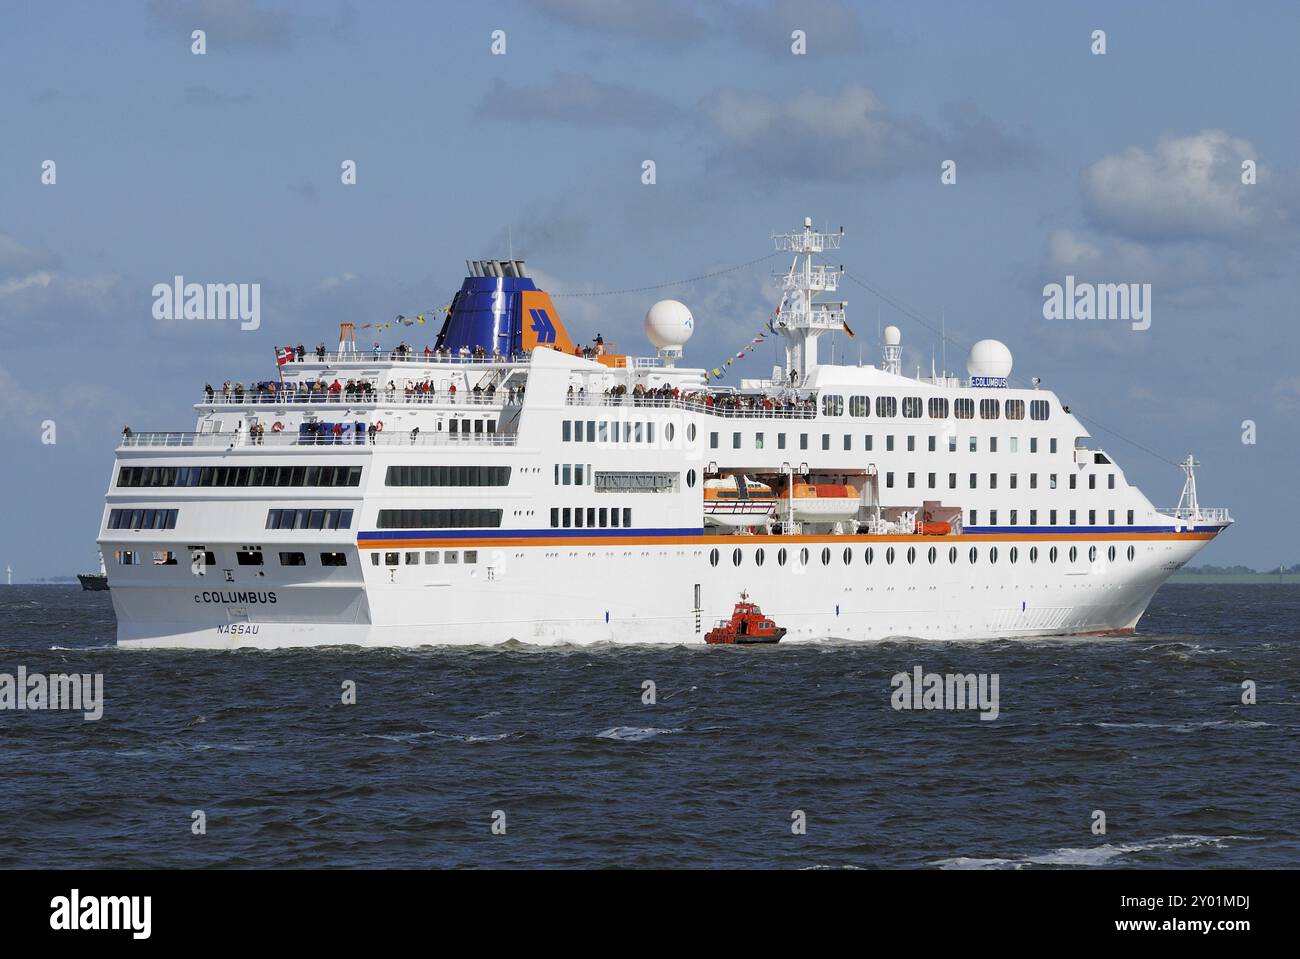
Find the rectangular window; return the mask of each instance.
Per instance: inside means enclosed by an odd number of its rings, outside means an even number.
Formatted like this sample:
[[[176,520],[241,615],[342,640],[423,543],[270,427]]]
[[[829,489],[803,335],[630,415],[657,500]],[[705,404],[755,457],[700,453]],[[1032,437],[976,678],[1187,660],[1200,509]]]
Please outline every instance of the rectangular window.
[[[1054,455],[1057,451],[1057,442],[1056,438],[1050,438],[1049,443],[1049,453]]]
[[[969,436],[968,452],[975,453],[978,449],[978,438],[975,436]]]
[[[968,525],[972,527],[977,526],[977,510],[971,509],[969,513]]]
[[[255,550],[236,550],[237,564],[241,566],[259,566],[263,565],[263,555],[261,551]]]
[[[320,562],[323,567],[347,567],[347,554],[340,552],[322,552],[320,555]]]
[[[1069,489],[1073,490],[1077,488],[1077,475],[1073,473],[1069,475]]]
[[[949,489],[956,489],[957,481],[957,473],[949,473]]]
[[[420,562],[420,552],[416,551],[407,551],[405,554],[405,565],[418,565]]]
[[[1088,513],[1089,519],[1088,518],[1089,525],[1096,525],[1096,509],[1090,509]]]
[[[977,489],[977,473],[969,473],[969,489]]]
[[[907,477],[907,488],[911,489],[915,487],[915,472],[908,472]]]
[[[894,484],[894,472],[886,472],[886,488],[893,488]]]
[[[1057,474],[1049,474],[1049,489],[1057,489]]]
[[[822,439],[822,450],[827,451],[831,448],[830,447],[829,434],[823,434]]]
[[[1049,511],[1049,525],[1053,526],[1057,525],[1057,510],[1053,509]]]
[[[1089,490],[1096,490],[1096,474],[1089,474]]]
[[[559,524],[559,508],[554,507],[550,509],[550,524],[552,528],[558,528]]]
[[[1008,438],[1009,448],[1010,453],[1018,453],[1018,437],[1013,436]]]
[[[989,452],[996,453],[998,448],[998,438],[995,436],[991,436],[989,439]]]
[[[609,423],[606,421],[599,421],[598,426],[598,442],[604,444],[608,444],[609,434]]]
[[[719,433],[715,431],[710,433],[710,448],[717,449],[719,442]]]
[[[741,432],[733,432],[733,449],[739,449],[741,445]]]
[[[1010,525],[1018,525],[1018,510],[1014,509],[1009,510],[1010,516]]]
[[[562,474],[562,485],[572,485],[572,464],[563,464],[561,468]]]
[[[279,553],[280,566],[306,566],[305,554],[301,552],[289,552],[283,551]]]
[[[572,512],[571,508],[567,507],[563,509],[563,517],[562,522],[563,528],[570,528],[572,524],[571,516]]]
[[[955,453],[957,450],[957,438],[955,434],[951,434],[948,439],[948,449],[950,453]]]
[[[936,436],[932,434],[928,438],[928,452],[936,452],[936,444],[937,440]]]
[[[1037,489],[1037,474],[1032,472],[1029,476],[1029,489]]]
[[[1038,521],[1037,516],[1038,516],[1037,511],[1038,510],[1032,509],[1029,512],[1029,526],[1036,526]]]
[[[868,452],[873,451],[873,436],[867,433],[864,437],[864,450]]]
[[[608,524],[608,507],[601,507],[599,510],[599,526],[604,529]]]
[[[1068,513],[1068,526],[1075,526],[1077,518],[1077,510],[1071,509]]]
[[[756,450],[760,450],[764,449],[764,434],[760,432],[755,433],[754,447]]]
[[[1107,525],[1111,526],[1115,525],[1115,510],[1111,509],[1108,512]]]
[[[936,485],[936,474],[932,472],[928,474],[928,489],[934,489]]]
[[[595,442],[595,421],[586,421],[586,438],[587,442]]]
[[[440,552],[435,550],[425,551],[425,565],[438,565],[440,560]]]
[[[894,451],[894,434],[886,434],[886,451]]]
[[[800,433],[800,450],[808,450],[808,434],[804,433]]]
[[[783,432],[778,434],[778,449],[782,450],[786,449],[786,434]]]
[[[458,551],[444,551],[444,565],[458,564],[460,555]]]
[[[624,528],[631,528],[631,508],[623,508],[623,522]]]
[[[1009,475],[1009,483],[1011,489],[1016,489],[1018,485],[1018,474],[1013,473]]]
[[[568,442],[572,441],[571,421],[565,420],[562,424],[562,441]]]
[[[1038,441],[1036,437],[1031,437],[1029,441],[1030,445],[1030,453],[1033,454],[1038,452]]]
[[[574,464],[574,485],[580,486],[585,485],[584,480],[584,470],[582,464]]]
[[[1127,524],[1131,526],[1134,524],[1134,510],[1127,510]]]
[[[381,529],[396,529],[419,528],[431,529],[450,528],[501,527],[502,509],[469,508],[465,509],[382,509],[378,512],[377,527]]]
[[[998,522],[997,516],[998,516],[997,510],[990,510],[990,514],[989,523],[992,526],[996,526]]]
[[[1115,480],[1115,475],[1112,473],[1108,475],[1108,489],[1115,489],[1116,485]]]
[[[997,473],[990,473],[989,488],[991,489],[997,489]]]
[[[848,434],[844,434],[843,439],[843,449],[846,451],[851,451],[852,447],[851,439],[851,435]]]
[[[465,550],[463,556],[463,562],[466,564],[477,564],[477,550]]]

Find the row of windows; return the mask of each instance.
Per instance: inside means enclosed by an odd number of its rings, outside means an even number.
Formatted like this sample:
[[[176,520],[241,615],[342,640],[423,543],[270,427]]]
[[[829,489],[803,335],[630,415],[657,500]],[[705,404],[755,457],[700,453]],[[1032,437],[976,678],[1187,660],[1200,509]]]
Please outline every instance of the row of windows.
[[[1078,510],[1072,509],[1068,511],[1067,526],[1077,526]],[[1019,510],[1013,508],[1009,511],[1009,525],[1019,525]],[[1048,510],[1049,517],[1048,526],[1058,526],[1058,509]],[[1029,513],[1028,526],[1037,526],[1039,511],[1032,508]],[[1093,526],[1097,525],[1097,510],[1091,509],[1087,511],[1088,517],[1087,525]],[[994,526],[998,525],[999,511],[993,508],[989,513],[989,525]],[[973,509],[969,511],[968,526],[977,526],[978,511]],[[1108,509],[1106,526],[1116,525],[1116,510]],[[1130,526],[1134,525],[1135,511],[1130,509],[1126,514],[1126,523]]]
[[[119,550],[114,553],[115,562],[120,565],[142,565],[144,550]],[[263,553],[259,550],[239,550],[236,554],[237,564],[243,566],[263,566]],[[347,555],[341,552],[322,552],[319,554],[321,567],[347,567]],[[281,566],[307,566],[306,556],[303,552],[281,551],[279,557]],[[153,565],[178,565],[176,551],[156,551],[151,552]],[[201,566],[214,568],[216,564],[215,554],[211,551],[204,551]]]
[[[420,565],[423,556],[423,565],[460,565],[462,555],[464,564],[476,564],[478,560],[478,550],[452,551],[430,551],[388,551],[383,553],[383,565],[391,567],[402,565]],[[372,565],[378,566],[381,562],[381,555],[378,551],[371,554]]]
[[[968,489],[979,489],[979,473],[968,473]],[[909,471],[906,475],[906,487],[910,489],[917,487],[917,473]],[[1019,489],[1019,474],[1013,473],[1007,475],[1009,489]],[[998,473],[989,473],[987,489],[999,489]],[[885,488],[895,488],[895,472],[885,471]],[[947,480],[947,489],[957,489],[958,474],[950,471]],[[936,472],[926,473],[928,489],[936,489]],[[1037,489],[1039,474],[1031,472],[1028,476],[1030,489]],[[1048,474],[1048,489],[1057,489],[1058,474]],[[1107,479],[1107,489],[1116,490],[1115,474],[1108,474]],[[1077,475],[1071,474],[1069,478],[1069,489],[1077,489]],[[1097,487],[1095,474],[1089,474],[1089,488],[1094,491]]]
[[[451,487],[506,486],[510,482],[511,466],[412,466],[388,466],[385,482],[386,486],[413,487]]]
[[[754,450],[765,449],[767,434],[761,431],[753,433]],[[917,434],[909,434],[905,436],[907,452],[915,452],[917,447]],[[853,434],[844,433],[842,437],[842,450],[853,451]],[[743,435],[742,431],[733,431],[732,436],[732,449],[741,449]],[[997,453],[999,449],[999,437],[990,435],[987,439],[989,452]],[[874,450],[874,434],[864,434],[863,449],[869,452]],[[938,438],[935,433],[927,436],[928,452],[937,452]],[[787,433],[776,433],[777,449],[782,450],[787,449]],[[895,434],[886,434],[884,451],[895,451]],[[1008,440],[1008,452],[1019,453],[1019,437],[1012,436]],[[799,450],[809,450],[809,434],[802,432],[799,436]],[[828,452],[831,448],[831,434],[823,433],[821,437],[821,449]],[[968,440],[968,451],[974,453],[979,451],[978,437],[971,435]],[[720,432],[710,432],[710,448],[719,449]],[[948,437],[948,452],[957,452],[958,439],[955,434]],[[1037,453],[1039,449],[1038,437],[1029,437],[1029,453]],[[1058,448],[1057,438],[1049,438],[1048,453],[1055,454]]]
[[[320,487],[359,486],[363,467],[343,466],[272,466],[218,467],[208,466],[186,467],[154,466],[136,467],[123,466],[119,471],[117,487],[228,487],[297,486]]]
[[[352,524],[353,509],[322,509],[304,508],[294,509],[269,509],[265,528],[284,530],[302,529],[323,530],[350,529]]]
[[[1004,402],[993,396],[979,399],[978,409],[980,419],[994,420],[1004,415],[1007,420],[1024,420],[1027,404],[1022,399],[1008,399]],[[899,408],[898,398],[890,396],[876,396],[875,401],[875,416],[886,419],[897,417]],[[834,394],[822,394],[821,408],[823,416],[842,416],[845,408],[844,397]],[[851,417],[865,418],[871,415],[871,397],[863,395],[849,396],[848,410]],[[974,419],[976,410],[975,398],[959,398],[952,401],[952,415],[958,419]],[[949,415],[949,400],[942,397],[932,397],[923,407],[931,419],[947,419]],[[902,414],[904,418],[921,418],[923,410],[922,398],[914,396],[902,397]],[[1037,421],[1048,420],[1050,413],[1050,403],[1045,400],[1034,400],[1029,403],[1030,418]]]
[[[811,560],[809,548],[801,548],[796,556],[799,566],[807,566]],[[866,547],[861,555],[863,563],[870,566],[875,560],[875,547]],[[777,566],[785,566],[790,558],[787,548],[781,547],[776,552]],[[767,553],[762,546],[754,550],[753,561],[756,566],[764,565]],[[988,547],[986,558],[990,564],[998,564],[1000,552],[997,546]],[[739,567],[744,561],[744,551],[740,548],[734,548],[731,557],[732,565]],[[823,566],[830,565],[833,555],[832,548],[824,547],[819,556]],[[853,547],[845,547],[840,555],[845,566],[853,564]],[[926,553],[927,562],[934,565],[940,556],[938,547],[931,546]],[[957,546],[951,546],[947,552],[948,564],[957,564],[960,553]],[[885,564],[892,565],[898,556],[893,546],[884,549]],[[914,564],[919,556],[917,547],[908,547],[905,556],[908,564]],[[976,564],[980,557],[979,547],[971,546],[967,554],[970,564]],[[1013,545],[1008,552],[1008,560],[1014,564],[1019,562],[1020,548]],[[1040,549],[1035,546],[1027,550],[1029,563],[1038,563]],[[1099,550],[1093,545],[1087,552],[1087,562],[1094,563],[1098,562]],[[710,565],[717,567],[721,558],[719,549],[715,548],[710,551]],[[1071,546],[1068,552],[1068,563],[1077,563],[1079,558],[1078,547]],[[1055,564],[1059,558],[1058,547],[1052,546],[1048,552],[1048,561]],[[1116,546],[1110,546],[1106,554],[1108,562],[1115,562],[1117,558]],[[1135,546],[1127,547],[1127,559],[1132,562],[1136,555]]]
[[[174,529],[176,525],[178,509],[111,509],[108,524],[108,529]]]
[[[501,525],[502,509],[381,509],[378,514],[377,526],[381,529],[418,528],[425,529],[496,527]]]
[[[631,508],[605,507],[552,507],[550,511],[550,523],[552,528],[632,528]]]
[[[567,442],[632,443],[655,443],[655,422],[576,420],[563,420],[562,425],[562,441]],[[671,442],[673,438],[673,429],[671,424],[667,424],[665,440]],[[694,425],[688,427],[688,437],[693,440],[694,436]]]

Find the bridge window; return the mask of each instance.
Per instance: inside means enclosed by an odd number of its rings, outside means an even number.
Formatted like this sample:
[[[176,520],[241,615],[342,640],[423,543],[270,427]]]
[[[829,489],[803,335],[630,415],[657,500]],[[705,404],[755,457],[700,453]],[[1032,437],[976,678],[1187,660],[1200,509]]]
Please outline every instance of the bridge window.
[[[903,416],[906,418],[919,418],[922,414],[922,402],[920,397],[904,397],[902,405]]]
[[[839,416],[843,414],[844,408],[843,396],[832,394],[827,394],[822,397],[822,412],[824,416]]]
[[[957,419],[974,419],[974,400],[970,398],[959,398],[954,401],[953,405],[954,417]]]
[[[1034,400],[1030,402],[1030,419],[1037,421],[1045,421],[1049,418],[1050,406],[1049,402],[1045,400]]]
[[[301,552],[289,551],[280,551],[279,556],[280,566],[306,566],[305,554]]]
[[[263,553],[259,550],[236,550],[236,556],[237,564],[241,566],[259,566],[263,565]]]
[[[399,487],[465,487],[504,486],[510,484],[511,466],[396,466],[387,467],[385,485]]]
[[[1025,401],[1018,399],[1008,399],[1005,404],[1005,417],[1009,420],[1023,420],[1025,415]]]
[[[866,417],[870,415],[870,397],[863,395],[855,395],[850,397],[849,404],[849,412],[852,417]]]
[[[347,566],[347,557],[345,553],[339,552],[322,552],[320,555],[320,562],[323,567],[343,567]]]
[[[1000,404],[998,400],[993,398],[986,398],[980,400],[980,419],[998,419]]]
[[[879,396],[876,399],[876,415],[881,418],[893,418],[897,416],[897,401],[896,397]]]
[[[930,418],[937,419],[947,419],[949,411],[949,404],[947,398],[933,397],[928,400],[928,414]]]
[[[129,529],[133,530],[152,529],[175,529],[178,513],[178,509],[112,509],[109,516],[108,529]]]

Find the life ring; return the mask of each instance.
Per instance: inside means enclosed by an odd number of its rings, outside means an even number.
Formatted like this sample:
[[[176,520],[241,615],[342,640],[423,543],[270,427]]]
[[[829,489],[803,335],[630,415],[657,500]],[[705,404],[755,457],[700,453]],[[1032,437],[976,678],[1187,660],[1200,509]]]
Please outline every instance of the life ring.
[[[273,432],[276,433],[282,432],[284,428],[284,424],[280,421],[276,421],[272,427]]]
[[[382,420],[377,421],[373,424],[376,432],[380,432],[384,430],[384,425]]]

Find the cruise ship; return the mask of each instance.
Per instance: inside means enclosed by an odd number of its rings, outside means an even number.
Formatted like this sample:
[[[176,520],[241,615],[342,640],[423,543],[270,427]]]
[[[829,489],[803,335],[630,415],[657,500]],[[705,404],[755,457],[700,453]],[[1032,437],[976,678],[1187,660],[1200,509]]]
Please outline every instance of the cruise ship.
[[[885,327],[873,365],[821,363],[818,339],[847,329],[845,301],[834,299],[844,274],[823,259],[844,235],[804,228],[772,237],[790,269],[776,272],[781,298],[767,329],[785,353],[768,375],[723,387],[711,370],[683,362],[696,319],[680,301],[657,301],[645,315],[646,350],[630,355],[597,334],[581,346],[521,260],[472,260],[433,343],[359,350],[353,324],[342,324],[337,350],[278,349],[273,379],[204,389],[192,432],[123,432],[97,540],[106,558],[121,646],[203,648],[606,642],[698,644],[745,592],[785,631],[785,641],[914,639],[931,640],[1131,633],[1160,585],[1232,522],[1226,510],[1199,506],[1191,456],[1177,507],[1157,509],[1050,390],[1012,379],[1012,354],[1003,343],[984,339],[969,349],[965,376],[903,372],[900,330]]]

